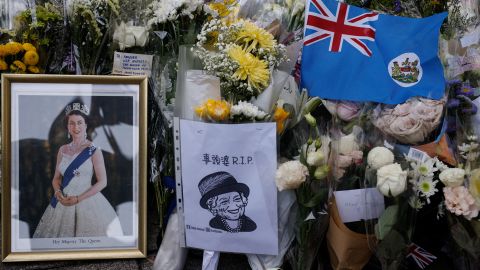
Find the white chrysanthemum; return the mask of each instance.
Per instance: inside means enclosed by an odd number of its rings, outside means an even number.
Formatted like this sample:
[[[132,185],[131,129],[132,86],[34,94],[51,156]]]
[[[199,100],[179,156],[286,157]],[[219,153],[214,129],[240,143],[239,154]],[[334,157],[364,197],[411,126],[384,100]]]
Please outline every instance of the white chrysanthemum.
[[[302,183],[306,181],[306,177],[309,175],[308,168],[300,162],[296,160],[288,161],[280,165],[276,172],[275,178],[277,187],[279,191],[287,189],[294,189],[299,187]]]
[[[367,161],[370,167],[371,167],[376,170],[385,165],[392,164],[394,161],[394,156],[392,152],[388,149],[385,147],[376,147],[369,151],[367,158]]]
[[[435,165],[435,161],[433,159],[429,159],[424,162],[411,162],[411,166],[414,171],[416,176],[433,176],[434,172],[436,172],[438,169],[433,165]]]
[[[252,119],[256,119],[261,120],[265,118],[267,114],[251,103],[244,101],[240,101],[235,105],[231,107],[231,111],[230,111],[232,119],[235,116],[244,116],[247,118]]]
[[[449,168],[448,166],[441,161],[436,157],[433,158],[433,159],[435,163],[435,167],[442,172],[443,171]]]
[[[203,1],[199,0],[156,0],[149,5],[147,11],[147,15],[150,19],[148,21],[148,25],[151,26],[154,24],[159,24],[163,23],[167,21],[172,21],[177,19],[179,15],[186,16],[193,20],[193,12],[203,5]]]
[[[454,187],[462,185],[464,181],[465,174],[465,170],[460,168],[449,168],[439,173],[439,178],[445,186]]]
[[[438,180],[433,181],[433,177],[421,177],[417,183],[415,188],[419,193],[422,196],[426,198],[428,204],[430,201],[429,197],[433,196],[439,190],[435,187],[438,182]]]

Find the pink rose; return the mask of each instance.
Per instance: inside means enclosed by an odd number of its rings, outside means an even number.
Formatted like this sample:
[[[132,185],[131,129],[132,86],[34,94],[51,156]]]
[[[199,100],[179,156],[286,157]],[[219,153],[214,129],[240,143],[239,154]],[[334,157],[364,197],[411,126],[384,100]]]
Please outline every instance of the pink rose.
[[[404,117],[397,117],[390,125],[390,135],[394,137],[402,143],[407,144],[416,144],[422,142],[428,134],[425,130],[423,124],[423,120],[415,118],[409,115]]]
[[[357,103],[346,101],[340,101],[342,102],[335,101],[323,100],[323,103],[327,109],[330,113],[330,114],[338,116],[341,120],[346,121],[350,121],[355,118],[359,115],[361,110],[361,106]]]
[[[361,151],[352,151],[349,155],[351,158],[352,156],[353,163],[358,164],[360,164],[362,162],[363,158],[363,152]]]
[[[412,115],[421,119],[424,120],[424,124],[426,125],[428,133],[432,132],[440,124],[443,111],[443,104],[436,104],[432,106],[430,106],[422,102],[417,102],[414,107]]]
[[[392,114],[392,115],[399,116],[405,116],[409,114],[411,109],[411,104],[407,102],[406,103],[400,104],[399,104],[393,109]]]
[[[342,168],[346,168],[353,164],[353,158],[351,156],[347,155],[341,155],[341,154],[337,156],[336,161],[336,167]]]

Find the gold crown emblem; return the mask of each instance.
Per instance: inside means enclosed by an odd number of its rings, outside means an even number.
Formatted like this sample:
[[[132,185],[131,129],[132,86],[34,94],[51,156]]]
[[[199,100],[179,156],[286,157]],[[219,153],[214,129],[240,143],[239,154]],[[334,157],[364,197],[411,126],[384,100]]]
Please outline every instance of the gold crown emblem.
[[[66,106],[65,111],[65,115],[67,115],[71,113],[73,111],[79,111],[86,115],[89,115],[89,108],[87,105],[78,103],[74,103],[70,105],[68,105]]]

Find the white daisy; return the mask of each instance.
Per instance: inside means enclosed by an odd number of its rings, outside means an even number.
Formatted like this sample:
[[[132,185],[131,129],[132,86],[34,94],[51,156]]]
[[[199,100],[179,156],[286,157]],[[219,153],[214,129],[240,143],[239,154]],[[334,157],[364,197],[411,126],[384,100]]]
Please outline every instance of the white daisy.
[[[436,172],[438,169],[433,165],[435,165],[435,161],[432,159],[428,159],[424,162],[411,162],[410,164],[413,169],[414,169],[416,177],[417,176],[433,176],[434,172]]]
[[[441,171],[450,168],[446,165],[436,157],[433,158],[433,159],[435,163],[435,167],[437,168]]]
[[[433,177],[421,177],[417,183],[416,185],[416,189],[419,193],[422,196],[426,198],[427,204],[431,203],[429,198],[437,192],[439,191],[436,187],[437,182],[438,184],[438,180],[433,181]]]

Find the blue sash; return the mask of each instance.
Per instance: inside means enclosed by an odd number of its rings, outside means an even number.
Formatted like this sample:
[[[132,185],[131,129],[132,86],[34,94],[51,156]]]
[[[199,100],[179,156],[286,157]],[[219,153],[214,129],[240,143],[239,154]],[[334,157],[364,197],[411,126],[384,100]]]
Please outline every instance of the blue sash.
[[[92,146],[85,148],[70,164],[67,168],[64,173],[63,178],[60,189],[63,193],[63,190],[70,182],[75,176],[75,173],[78,168],[87,160],[93,155],[96,150],[96,147],[92,145]],[[50,203],[53,208],[55,208],[58,202],[57,197],[53,196]]]

